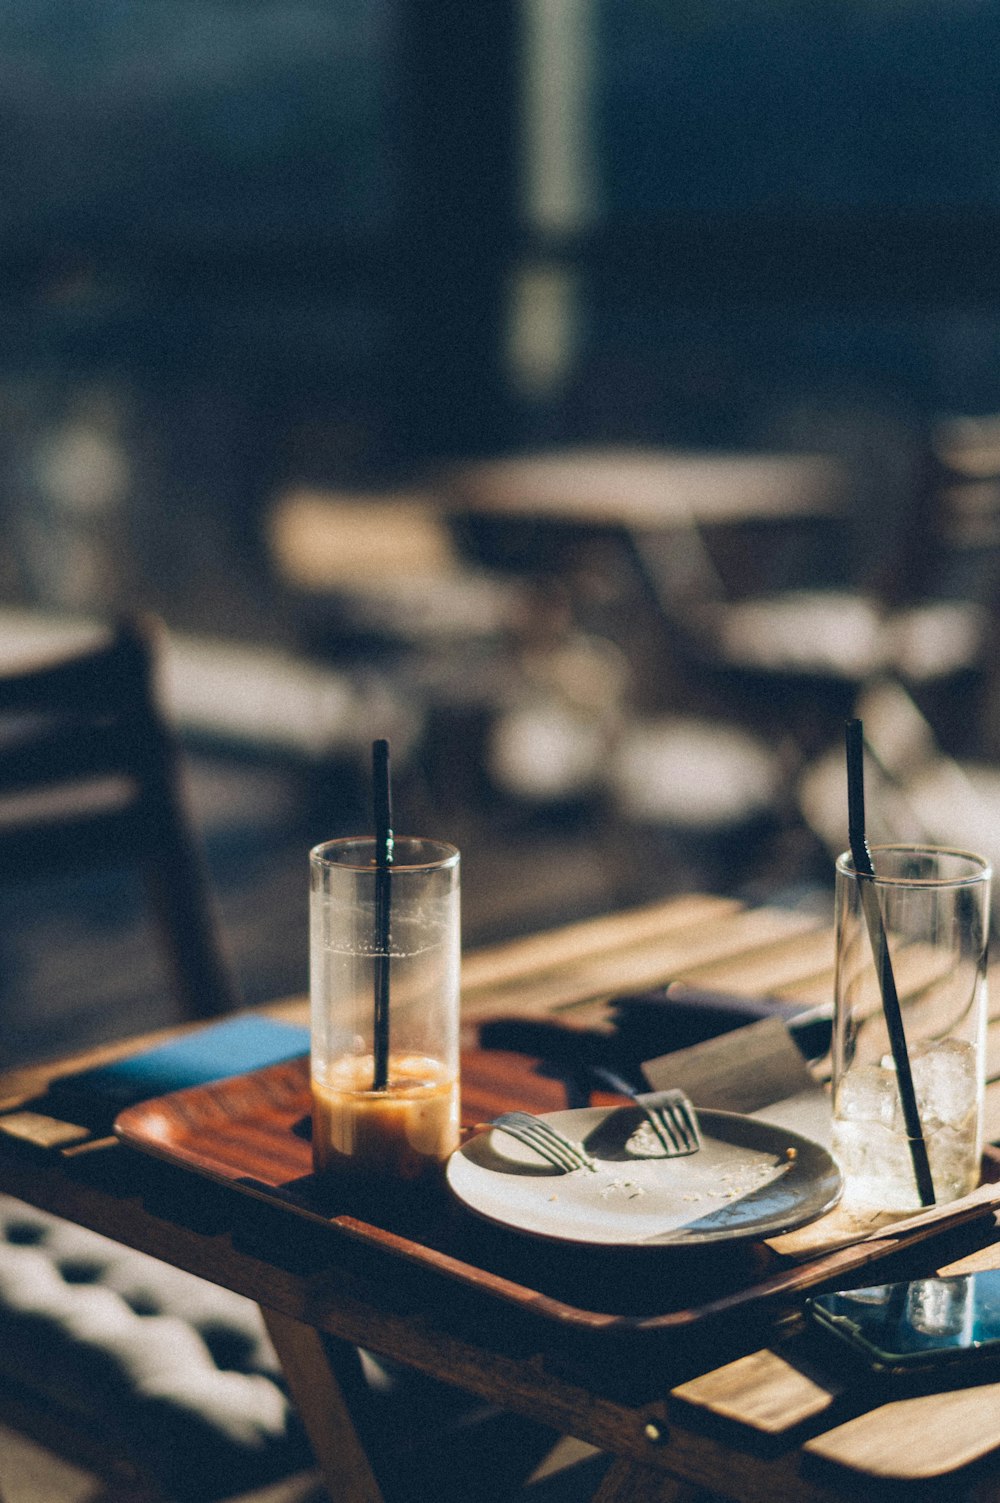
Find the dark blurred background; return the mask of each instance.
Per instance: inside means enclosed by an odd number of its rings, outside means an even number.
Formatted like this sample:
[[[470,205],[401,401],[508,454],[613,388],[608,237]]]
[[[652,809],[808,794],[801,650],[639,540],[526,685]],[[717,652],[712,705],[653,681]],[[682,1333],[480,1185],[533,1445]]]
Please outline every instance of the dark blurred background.
[[[27,0],[0,13],[0,656],[10,664],[131,604],[159,611],[170,633],[164,687],[190,756],[195,803],[247,1000],[305,987],[307,847],[366,823],[371,737],[392,739],[398,828],[452,838],[463,848],[465,936],[470,945],[693,887],[827,911],[832,854],[845,840],[840,753],[844,715],[863,713],[873,752],[872,835],[929,835],[1000,852],[994,610],[1000,529],[1000,9],[984,0],[500,0],[456,7],[404,0]],[[37,1021],[12,1046],[26,1055],[53,1043],[50,1023]],[[85,1031],[81,977],[63,976],[71,1025]],[[95,895],[94,927],[112,929],[121,900]],[[123,1007],[141,973],[122,973]],[[17,976],[17,940],[1,958]]]

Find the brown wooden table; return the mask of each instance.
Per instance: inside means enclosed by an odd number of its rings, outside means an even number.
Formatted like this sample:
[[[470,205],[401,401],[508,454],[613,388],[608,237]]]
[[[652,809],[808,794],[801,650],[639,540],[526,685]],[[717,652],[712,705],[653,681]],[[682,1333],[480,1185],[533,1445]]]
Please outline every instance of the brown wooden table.
[[[885,1402],[854,1388],[811,1342],[797,1313],[794,1273],[781,1294],[786,1260],[770,1251],[766,1272],[779,1278],[772,1298],[722,1308],[717,1318],[676,1328],[643,1317],[642,1290],[628,1320],[578,1322],[572,1315],[577,1268],[563,1266],[535,1302],[518,1293],[531,1282],[517,1258],[478,1284],[450,1254],[416,1258],[398,1236],[372,1237],[346,1217],[331,1229],[321,1217],[293,1219],[276,1205],[99,1137],[55,1148],[30,1147],[0,1133],[0,1189],[244,1294],[260,1303],[333,1496],[348,1503],[378,1503],[381,1493],[329,1356],[339,1343],[363,1345],[615,1456],[595,1495],[596,1503],[657,1503],[693,1497],[701,1487],[750,1503],[784,1499],[832,1503],[863,1483],[866,1496],[896,1496],[892,1489],[934,1483],[941,1498],[1000,1499],[1000,1383]],[[479,1048],[479,1029],[487,1019],[556,1020],[593,1048],[611,1029],[610,997],[668,978],[788,1000],[789,1009],[830,999],[833,935],[812,917],[771,909],[748,910],[728,899],[691,895],[470,954],[464,964],[464,1113],[473,1123],[506,1103],[541,1111],[565,1104],[565,1083],[523,1054]],[[1000,1244],[992,1208],[948,1232],[895,1252],[890,1228],[867,1245],[888,1255],[877,1278],[1000,1265]],[[49,1079],[82,1063],[77,1059],[9,1074],[0,1081],[0,1112],[37,1102]],[[751,1063],[769,1024],[726,1044],[729,1059]],[[711,1078],[716,1057],[702,1045],[677,1064]],[[294,999],[266,1011],[303,1023],[306,1003]],[[1000,1087],[993,1086],[988,1106],[989,1136],[998,1135]],[[747,1260],[746,1277],[760,1277],[753,1248],[729,1256]],[[722,1266],[708,1254],[698,1262],[703,1279]],[[136,1047],[135,1041],[98,1052],[106,1058]]]

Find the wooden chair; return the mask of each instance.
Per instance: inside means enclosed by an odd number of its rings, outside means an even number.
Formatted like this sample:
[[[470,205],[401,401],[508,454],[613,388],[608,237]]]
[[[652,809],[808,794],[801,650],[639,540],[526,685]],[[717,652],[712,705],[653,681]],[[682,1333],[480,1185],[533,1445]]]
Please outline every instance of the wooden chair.
[[[157,926],[183,1019],[203,1019],[233,1011],[239,996],[222,956],[203,860],[185,808],[177,743],[160,705],[155,675],[161,627],[150,617],[134,617],[118,622],[108,640],[0,678],[0,885],[11,886],[122,866],[141,872],[151,915]]]
[[[178,1467],[188,1473],[181,1496],[206,1497],[312,1464],[257,1308],[252,1303],[0,1196],[0,1320],[5,1348],[0,1387],[0,1421],[104,1480],[104,1501],[173,1498]],[[222,951],[204,861],[185,802],[179,746],[159,700],[156,674],[162,629],[151,617],[125,618],[93,643],[0,676],[0,885],[19,894],[38,890],[40,905],[64,877],[141,872],[145,902],[182,1021],[199,1021],[235,1010],[239,994]],[[247,1429],[260,1407],[259,1435],[251,1446],[224,1419],[235,1389]],[[87,929],[67,922],[66,949]],[[63,931],[51,920],[44,934],[58,942]],[[199,1403],[186,1397],[196,1381]],[[43,1020],[37,1040],[53,1025]],[[25,977],[32,1005],[37,994]]]

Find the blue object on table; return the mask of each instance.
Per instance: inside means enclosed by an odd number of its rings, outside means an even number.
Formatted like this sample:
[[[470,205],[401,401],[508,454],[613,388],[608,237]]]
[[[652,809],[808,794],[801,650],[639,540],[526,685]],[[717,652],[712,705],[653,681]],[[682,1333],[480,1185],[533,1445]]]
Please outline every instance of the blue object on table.
[[[90,1127],[100,1122],[110,1125],[117,1113],[128,1106],[169,1092],[250,1072],[301,1056],[309,1051],[309,1030],[268,1018],[241,1014],[194,1031],[176,1040],[108,1064],[95,1067],[52,1081],[47,1101]]]

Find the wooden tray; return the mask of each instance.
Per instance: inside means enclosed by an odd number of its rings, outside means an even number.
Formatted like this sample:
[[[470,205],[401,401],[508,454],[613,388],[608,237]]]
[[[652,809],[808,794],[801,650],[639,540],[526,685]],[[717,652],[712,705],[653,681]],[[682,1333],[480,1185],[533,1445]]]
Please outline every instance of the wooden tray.
[[[331,1235],[357,1239],[557,1323],[598,1334],[680,1334],[739,1307],[771,1306],[831,1280],[847,1281],[860,1269],[931,1236],[988,1214],[1000,1200],[1000,1185],[990,1183],[962,1201],[908,1219],[844,1247],[795,1260],[763,1242],[723,1244],[712,1248],[582,1248],[540,1242],[479,1221],[443,1190],[413,1203],[385,1198],[377,1206],[353,1204],[318,1181],[312,1173],[308,1061],[305,1057],[209,1085],[193,1087],[128,1108],[117,1117],[116,1133],[128,1145],[329,1228]],[[565,1105],[562,1084],[533,1073],[524,1057],[474,1050],[463,1056],[463,1112],[469,1128],[513,1104],[538,1112]]]

